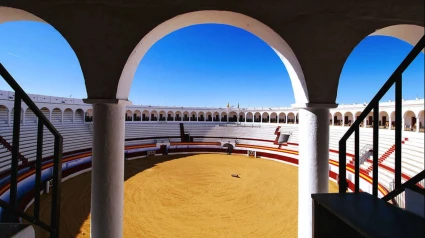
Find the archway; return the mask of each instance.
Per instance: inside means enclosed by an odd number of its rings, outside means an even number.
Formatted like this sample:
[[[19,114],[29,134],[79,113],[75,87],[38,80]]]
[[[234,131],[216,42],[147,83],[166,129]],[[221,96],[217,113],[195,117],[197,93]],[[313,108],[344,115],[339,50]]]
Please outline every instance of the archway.
[[[344,126],[351,126],[351,125],[353,122],[353,114],[350,112],[345,112],[344,115]]]
[[[254,122],[261,122],[261,114],[258,112],[257,111],[254,115]]]
[[[379,120],[379,127],[382,128],[388,128],[389,126],[389,116],[387,112],[383,111],[381,111],[379,117],[380,117]]]
[[[7,125],[9,122],[8,113],[9,115],[8,108],[6,106],[0,105],[0,124],[3,125],[3,124]]]
[[[77,109],[75,112],[74,119],[74,123],[84,123],[84,111],[81,109]]]
[[[409,131],[413,131],[414,130],[417,123],[417,121],[416,114],[412,111],[409,110],[405,112],[403,116],[403,120],[404,124],[402,125],[404,129],[405,130]]]
[[[198,117],[197,119],[197,113],[194,111],[192,111],[190,115],[190,121],[197,121]]]
[[[269,113],[265,112],[262,114],[262,122],[264,123],[268,123],[270,119]]]
[[[198,121],[205,121],[205,119],[204,112],[200,111],[202,112],[198,112]]]
[[[182,119],[182,113],[180,111],[176,111],[175,116],[175,121],[181,121]]]
[[[287,116],[287,124],[295,124],[295,114],[293,112],[289,112]]]
[[[189,112],[185,111],[184,113],[183,111],[183,121],[189,121]]]
[[[237,113],[233,111],[232,110],[229,114],[229,122],[237,122]]]
[[[85,113],[85,122],[91,122],[93,119],[93,109],[88,109]]]
[[[227,117],[228,117],[226,112],[222,112],[221,115],[221,122],[227,122]]]
[[[252,112],[248,112],[246,115],[246,122],[253,122],[253,113]]]
[[[272,123],[276,123],[278,119],[277,113],[273,112],[272,114],[271,112],[270,119],[271,124]]]
[[[213,120],[212,115],[212,113],[211,112],[207,112],[206,115],[206,121],[212,121]]]
[[[73,113],[72,109],[68,108],[64,110],[63,115],[63,122],[64,124],[68,124],[73,123],[73,117],[74,113]]]
[[[158,112],[155,110],[154,110],[150,112],[150,121],[158,121]]]
[[[172,111],[168,111],[167,116],[167,121],[174,121],[174,113]]]
[[[424,132],[425,116],[425,111],[423,110],[419,112],[418,115],[418,123],[417,121],[418,128],[417,128],[419,132]]]
[[[244,112],[240,112],[239,115],[239,119],[238,117],[239,122],[245,122],[245,115],[244,117],[245,113]]]
[[[214,112],[213,115],[213,121],[217,121],[216,122],[220,121],[220,114],[218,112]]]
[[[141,119],[141,111],[139,110],[135,110],[133,113],[133,120],[136,121],[141,121],[142,117]]]
[[[125,121],[133,121],[133,114],[132,116],[133,112],[131,110],[127,110],[125,113]]]
[[[335,112],[333,118],[333,123],[334,121],[333,125],[336,126],[341,126],[342,124],[342,116],[341,112]]]
[[[227,11],[204,10],[182,14],[162,23],[156,27],[144,37],[134,49],[127,61],[125,65],[118,83],[117,94],[117,99],[126,99],[128,98],[132,82],[137,68],[140,62],[148,50],[158,41],[170,33],[185,27],[195,25],[211,23],[229,25],[243,29],[257,36],[269,45],[276,53],[282,61],[288,72],[291,81],[296,103],[301,104],[308,102],[308,92],[301,67],[294,53],[287,43],[275,32],[269,27],[257,20],[248,16],[238,13]]]
[[[284,112],[280,112],[282,113],[279,113],[279,123],[286,123],[286,114]]]
[[[144,110],[142,113],[142,121],[149,121],[150,117],[149,111],[148,110]]]
[[[37,118],[33,111],[29,108],[27,108],[25,112],[25,124],[28,125],[33,125],[37,124],[38,119]]]
[[[159,121],[165,121],[166,119],[166,115],[165,111],[160,111],[159,114]]]

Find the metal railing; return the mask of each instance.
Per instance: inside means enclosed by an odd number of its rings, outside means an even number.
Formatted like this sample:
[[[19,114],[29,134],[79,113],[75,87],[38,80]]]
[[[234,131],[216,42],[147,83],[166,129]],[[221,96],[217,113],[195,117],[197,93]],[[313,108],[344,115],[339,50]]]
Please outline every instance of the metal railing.
[[[10,196],[9,203],[0,199],[0,206],[4,208],[7,212],[8,217],[5,218],[10,222],[14,222],[20,217],[42,228],[50,233],[50,238],[59,237],[60,201],[60,196],[61,192],[60,187],[62,175],[62,161],[63,139],[59,132],[55,128],[4,67],[0,62],[0,74],[9,85],[15,91],[14,102],[13,127],[12,154],[10,176]],[[35,170],[34,203],[34,208],[33,215],[24,212],[18,208],[18,170],[19,160],[18,162],[21,122],[21,105],[23,101],[28,107],[35,114],[38,119]],[[54,137],[53,173],[52,180],[53,181],[51,210],[50,219],[50,226],[40,219],[40,203],[41,181],[43,150],[43,132],[45,126]]]
[[[409,53],[378,92],[352,125],[343,136],[339,142],[339,179],[339,193],[346,193],[347,188],[346,175],[346,144],[349,137],[354,133],[355,135],[354,142],[355,140],[355,183],[354,181],[355,188],[354,192],[359,192],[360,158],[359,160],[360,140],[360,124],[369,114],[373,109],[373,116],[375,123],[373,123],[373,166],[372,175],[373,179],[372,184],[372,195],[376,197],[378,196],[378,170],[379,134],[378,136],[379,128],[378,120],[379,116],[379,102],[392,86],[395,84],[395,181],[394,179],[396,191],[401,185],[401,159],[402,129],[402,74],[417,56],[425,47],[425,34]]]

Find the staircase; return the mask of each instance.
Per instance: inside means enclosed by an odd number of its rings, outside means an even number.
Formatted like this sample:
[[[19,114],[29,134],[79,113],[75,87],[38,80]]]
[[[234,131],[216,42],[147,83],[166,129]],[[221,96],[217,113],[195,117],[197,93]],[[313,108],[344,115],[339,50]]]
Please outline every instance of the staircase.
[[[403,73],[417,56],[422,52],[425,46],[425,34],[409,53],[373,98],[356,120],[339,141],[339,167],[338,176],[339,194],[312,194],[313,204],[313,237],[425,237],[425,217],[419,211],[424,211],[425,189],[416,185],[425,179],[425,169],[402,184],[402,160],[401,155],[402,145],[407,138],[402,139],[402,87]],[[394,85],[395,96],[395,142],[380,158],[378,154],[379,142],[379,123],[373,123],[372,156],[372,166],[368,167],[367,171],[372,173],[372,194],[360,192],[360,124],[373,112],[373,118],[379,118],[379,102]],[[378,191],[379,164],[386,160],[394,152],[394,190],[380,198]],[[354,193],[347,193],[347,141],[354,133],[354,178],[349,178],[354,184]],[[405,202],[406,210],[399,208],[394,198],[403,193],[407,196]]]
[[[378,166],[386,159],[392,154],[394,153],[395,149],[395,144],[391,146],[378,160]],[[366,170],[367,173],[369,174],[373,169],[373,164],[369,166]]]

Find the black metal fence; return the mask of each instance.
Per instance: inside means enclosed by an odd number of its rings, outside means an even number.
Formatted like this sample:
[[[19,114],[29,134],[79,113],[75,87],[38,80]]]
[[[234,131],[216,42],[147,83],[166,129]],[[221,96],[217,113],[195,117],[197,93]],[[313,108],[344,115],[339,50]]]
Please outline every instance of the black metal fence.
[[[13,126],[12,153],[10,175],[10,196],[9,203],[0,199],[0,206],[4,208],[7,212],[7,217],[2,219],[11,222],[16,222],[18,218],[22,218],[42,228],[50,233],[50,237],[59,237],[60,203],[60,196],[61,192],[60,188],[62,175],[62,161],[63,139],[59,132],[55,128],[4,67],[0,62],[0,74],[15,92],[14,101]],[[18,206],[18,182],[19,148],[21,124],[21,105],[23,101],[33,112],[37,118],[37,142],[35,168],[34,203],[34,210],[32,215],[23,212]],[[52,190],[52,202],[51,207],[50,226],[40,219],[40,207],[41,177],[42,170],[44,127],[53,135],[54,139],[53,166],[53,174],[52,179],[53,183]]]
[[[425,34],[409,53],[374,97],[362,113],[358,116],[356,120],[344,135],[339,142],[339,193],[345,193],[347,189],[346,174],[346,144],[349,137],[354,133],[355,135],[354,141],[355,145],[354,158],[355,175],[354,192],[359,192],[359,188],[360,162],[359,158],[360,142],[360,125],[373,109],[373,117],[376,122],[379,117],[379,102],[392,86],[395,84],[395,176],[394,185],[396,190],[400,189],[402,184],[401,181],[402,176],[401,171],[402,164],[401,163],[402,127],[402,77],[403,73],[417,56],[425,47]],[[373,123],[373,165],[372,175],[373,179],[372,186],[372,194],[377,197],[378,195],[378,167],[379,125],[378,123]]]

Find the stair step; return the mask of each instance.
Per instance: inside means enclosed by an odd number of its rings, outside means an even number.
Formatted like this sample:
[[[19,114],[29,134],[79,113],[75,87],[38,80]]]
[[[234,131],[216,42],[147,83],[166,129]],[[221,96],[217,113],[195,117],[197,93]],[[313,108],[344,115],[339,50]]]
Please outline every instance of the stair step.
[[[315,206],[319,206],[323,208],[333,216],[337,218],[359,234],[359,237],[372,237],[376,238],[391,237],[407,237],[411,238],[420,237],[425,237],[425,219],[408,211],[403,210],[382,200],[375,197],[370,194],[362,192],[363,193],[346,193],[312,194]],[[323,221],[315,221],[321,217],[313,217],[314,223],[319,222],[323,223]],[[317,216],[322,215],[318,212]],[[331,227],[333,230],[338,228]]]

